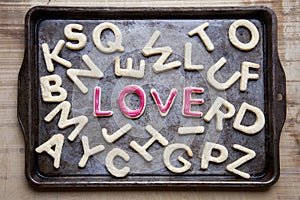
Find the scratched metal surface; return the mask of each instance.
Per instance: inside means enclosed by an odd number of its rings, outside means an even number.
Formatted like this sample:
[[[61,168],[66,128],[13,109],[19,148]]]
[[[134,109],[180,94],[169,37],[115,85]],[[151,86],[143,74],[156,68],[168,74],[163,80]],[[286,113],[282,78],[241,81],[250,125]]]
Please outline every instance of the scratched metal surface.
[[[209,124],[201,118],[184,117],[181,113],[183,101],[183,87],[204,87],[205,93],[196,96],[205,100],[204,104],[200,106],[193,106],[194,110],[201,111],[205,114],[208,110],[218,95],[222,97],[233,104],[237,111],[242,103],[246,102],[258,107],[263,111],[265,99],[264,88],[264,75],[263,28],[261,23],[257,20],[251,20],[256,26],[260,34],[259,44],[251,51],[240,51],[231,45],[228,38],[228,28],[235,20],[231,19],[225,20],[213,20],[57,20],[47,20],[40,22],[37,28],[38,44],[38,63],[39,77],[52,74],[57,74],[61,76],[63,81],[63,86],[68,92],[68,101],[72,103],[72,113],[70,117],[84,115],[89,118],[89,122],[74,142],[65,140],[59,169],[53,168],[52,159],[46,153],[38,155],[38,168],[44,175],[110,175],[105,167],[105,156],[113,147],[118,147],[126,151],[132,159],[127,163],[119,159],[120,167],[125,165],[131,168],[129,175],[175,175],[164,166],[162,157],[164,148],[157,141],[148,150],[154,159],[150,162],[144,160],[139,154],[129,147],[129,143],[134,140],[141,145],[147,142],[150,136],[145,130],[145,126],[150,124],[168,140],[169,144],[178,143],[183,143],[191,147],[194,154],[193,158],[187,158],[192,164],[192,168],[184,175],[233,175],[226,171],[226,166],[243,155],[232,148],[232,144],[239,144],[254,150],[257,154],[256,158],[239,169],[254,175],[262,173],[265,166],[265,131],[263,130],[257,134],[249,136],[232,128],[233,118],[225,121],[223,131],[218,132],[215,127],[215,117]],[[87,94],[83,94],[66,75],[66,68],[55,63],[55,72],[51,73],[47,72],[41,47],[41,43],[47,43],[51,50],[60,39],[66,40],[63,31],[65,26],[71,23],[83,24],[83,33],[89,38],[86,47],[79,51],[70,50],[64,47],[60,56],[72,62],[74,68],[87,69],[81,58],[86,53],[104,73],[104,78],[100,79],[86,78],[80,78],[89,90]],[[236,71],[240,71],[242,62],[247,61],[257,63],[262,67],[255,72],[261,77],[256,81],[249,81],[247,92],[239,92],[239,80],[225,92],[218,92],[207,83],[206,76],[208,68],[218,61],[221,57],[225,57],[227,62],[217,75],[217,79],[224,83]],[[95,46],[92,39],[93,29],[102,22],[110,22],[118,26],[122,33],[125,52],[121,53],[105,54],[99,51]],[[132,120],[125,117],[121,112],[117,103],[118,97],[124,86],[134,84],[141,86],[145,90],[147,100],[145,112],[140,118]],[[162,32],[154,47],[169,46],[173,49],[173,53],[166,62],[178,60],[183,64],[180,68],[156,74],[152,71],[152,64],[158,59],[159,55],[146,57],[142,56],[142,49],[156,30]],[[45,142],[53,135],[59,132],[67,136],[75,126],[62,130],[57,127],[57,119],[50,123],[46,123],[43,119],[58,103],[45,103],[39,97],[39,144]],[[204,143],[208,141],[224,145],[229,150],[229,158],[222,164],[210,163],[208,170],[200,170],[201,155]],[[127,57],[133,58],[136,67],[142,58],[146,63],[145,75],[143,79],[126,78],[126,77],[117,78],[114,73],[114,60],[115,56],[120,56],[123,67]],[[161,117],[150,93],[150,88],[156,88],[164,102],[167,98],[172,87],[179,91],[172,109],[166,117]],[[80,138],[83,134],[89,137],[91,147],[101,144],[105,146],[105,150],[93,156],[84,168],[79,168],[78,164],[83,152]],[[205,22],[209,22],[209,26],[206,31],[216,49],[212,52],[208,52],[197,36],[189,37],[187,33]],[[102,110],[111,110],[115,113],[110,117],[93,117],[93,98],[95,85],[102,88]],[[101,128],[108,128],[108,133],[112,133],[127,123],[131,123],[133,128],[128,133],[113,144],[108,144],[104,139],[101,133]],[[184,57],[184,46],[185,42],[192,42],[192,63],[204,65],[204,70],[187,72],[183,69]],[[179,126],[195,126],[202,125],[206,128],[204,134],[182,136],[177,133]],[[246,29],[240,28],[237,35],[241,41],[247,42],[251,37]],[[102,43],[115,40],[113,34],[106,30],[102,35]],[[133,104],[131,108],[136,108],[140,101],[132,94],[127,99],[127,105]],[[243,123],[251,123],[253,116],[249,115]],[[179,166],[176,161],[177,157],[174,153],[172,164]]]

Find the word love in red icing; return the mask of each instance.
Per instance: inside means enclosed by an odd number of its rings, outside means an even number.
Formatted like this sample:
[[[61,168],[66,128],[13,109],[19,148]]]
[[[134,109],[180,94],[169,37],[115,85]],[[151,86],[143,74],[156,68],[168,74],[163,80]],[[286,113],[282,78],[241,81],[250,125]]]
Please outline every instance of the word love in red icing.
[[[119,96],[118,100],[118,104],[121,111],[125,116],[132,119],[139,118],[144,112],[146,104],[146,95],[144,89],[137,85],[128,85],[123,88]],[[199,104],[199,105],[204,103],[204,99],[196,99],[191,97],[192,93],[198,93],[202,94],[205,90],[203,88],[191,87],[184,88],[184,93],[182,113],[185,116],[195,117],[199,117],[204,116],[202,112],[191,111],[191,105],[194,104]],[[153,99],[159,110],[161,116],[166,116],[173,104],[177,95],[177,89],[173,88],[170,93],[165,104],[161,100],[158,93],[155,89],[151,89],[150,93],[152,94]],[[105,117],[113,115],[113,111],[101,111],[101,87],[95,87],[94,92],[94,116],[99,117]],[[133,110],[129,108],[126,104],[125,99],[128,94],[136,94],[139,98],[140,105],[137,109]]]

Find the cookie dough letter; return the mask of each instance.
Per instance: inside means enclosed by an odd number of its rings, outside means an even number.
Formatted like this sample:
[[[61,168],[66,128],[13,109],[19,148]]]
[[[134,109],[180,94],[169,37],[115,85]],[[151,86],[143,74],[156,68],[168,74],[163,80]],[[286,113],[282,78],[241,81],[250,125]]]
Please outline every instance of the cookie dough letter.
[[[209,162],[221,163],[225,161],[228,157],[228,150],[223,145],[217,144],[216,143],[206,142],[204,146],[204,147],[202,155],[201,165],[201,169],[207,169],[209,164]],[[213,157],[212,154],[213,149],[216,150],[218,150],[220,153],[218,157]]]
[[[62,150],[62,148],[64,141],[64,137],[62,134],[58,133],[58,134],[52,136],[49,140],[38,147],[34,150],[38,153],[41,153],[45,151],[46,152],[51,156],[54,158],[54,166],[55,168],[59,168],[60,163],[60,159]],[[53,151],[52,147],[55,146],[55,148]]]
[[[118,177],[124,177],[129,173],[130,169],[129,167],[125,167],[121,169],[117,169],[114,164],[113,162],[114,160],[117,156],[122,158],[123,159],[127,162],[130,160],[130,156],[124,151],[118,148],[114,148],[108,153],[105,160],[105,164],[107,169],[113,176]]]
[[[146,160],[150,162],[153,158],[146,150],[156,141],[158,141],[161,145],[166,146],[168,145],[168,141],[157,131],[150,125],[147,125],[146,128],[147,132],[151,134],[152,136],[152,137],[147,143],[142,146],[138,145],[136,141],[132,141],[130,144],[130,147],[134,149],[136,151]]]
[[[258,69],[260,68],[260,65],[256,63],[248,62],[243,62],[242,64],[240,86],[240,91],[246,91],[247,89],[247,84],[249,79],[255,80],[259,79],[259,75],[257,74],[250,74],[249,72],[249,68]]]
[[[233,147],[234,148],[245,153],[246,153],[246,155],[240,158],[234,162],[226,166],[226,169],[231,172],[240,176],[246,179],[249,179],[250,177],[250,175],[249,174],[236,169],[237,168],[245,163],[250,160],[254,158],[255,158],[256,154],[253,150],[247,148],[237,144],[234,144]]]
[[[192,36],[196,34],[198,35],[204,44],[207,50],[208,51],[212,51],[214,50],[214,46],[211,41],[207,35],[204,30],[205,29],[209,26],[209,23],[207,22],[197,27],[188,33],[189,36]]]
[[[191,87],[187,87],[185,88],[184,89],[184,93],[183,102],[182,113],[184,116],[197,117],[202,117],[203,115],[203,113],[201,112],[192,112],[190,109],[192,104],[203,104],[204,102],[204,100],[202,99],[192,99],[191,96],[192,93],[200,93],[200,94],[204,92],[204,89],[202,88]]]
[[[64,101],[67,97],[67,91],[63,88],[61,87],[62,83],[62,80],[60,76],[58,75],[51,75],[47,76],[44,76],[40,78],[40,83],[43,101],[48,102],[60,102]],[[53,95],[54,93],[59,94],[57,95]],[[53,84],[50,84],[51,83]]]
[[[103,136],[106,141],[106,142],[111,143],[115,142],[117,140],[129,131],[131,130],[132,126],[128,123],[122,127],[112,134],[109,135],[106,128],[102,128],[102,134]]]
[[[180,149],[184,149],[187,153],[188,156],[191,157],[193,156],[193,153],[191,149],[186,145],[177,143],[178,144],[172,144],[166,147],[166,148],[163,155],[163,160],[166,167],[171,171],[175,173],[183,173],[190,169],[191,165],[191,163],[182,157],[180,156],[178,156],[178,161],[179,161],[184,165],[181,167],[175,167],[171,164],[170,159],[171,156],[174,151]]]
[[[107,116],[105,117],[110,116],[113,114],[113,111],[101,111],[101,88],[99,87],[95,87],[94,92],[94,116],[96,117]]]
[[[223,119],[227,119],[232,117],[234,114],[235,113],[235,109],[233,105],[224,99],[220,97],[217,97],[217,98],[213,104],[204,117],[204,119],[207,123],[208,122],[215,116],[216,116],[216,128],[218,131],[222,131],[223,129]],[[227,113],[223,113],[220,109],[223,105],[227,110],[228,111]]]
[[[78,77],[80,76],[85,77],[95,78],[99,79],[103,77],[103,73],[94,63],[88,55],[83,55],[82,58],[83,62],[90,68],[90,70],[74,69],[69,69],[67,70],[67,74],[68,76],[81,91],[82,93],[86,94],[88,91],[88,89],[82,82]]]
[[[104,150],[106,148],[102,145],[98,145],[92,148],[89,147],[89,141],[87,136],[82,136],[81,141],[82,139],[82,144],[84,152],[84,153],[79,163],[79,167],[84,167],[86,164],[90,156],[91,156]]]
[[[83,30],[83,26],[79,24],[68,24],[64,29],[64,33],[66,38],[72,41],[79,41],[76,43],[67,42],[66,45],[67,48],[73,50],[80,50],[84,48],[87,42],[87,38],[85,34],[77,32],[77,31],[81,31]],[[73,31],[74,30],[76,31]]]
[[[205,67],[204,66],[200,64],[198,65],[193,65],[192,62],[192,43],[188,42],[185,44],[184,63],[184,69],[187,70],[201,70]]]
[[[238,20],[232,23],[228,31],[229,37],[230,42],[237,48],[244,51],[249,51],[251,50],[258,44],[259,40],[259,33],[256,27],[253,23],[248,20],[245,20],[241,19],[243,20]],[[236,36],[236,31],[239,27],[243,27],[247,28],[250,32],[251,34],[251,39],[248,43],[244,43],[240,42]]]
[[[150,92],[155,102],[159,109],[160,115],[164,117],[167,115],[170,109],[174,102],[175,98],[177,94],[177,92],[176,88],[172,88],[171,92],[165,104],[165,106],[162,102],[157,91],[153,88],[152,88]]]
[[[144,60],[140,60],[140,68],[137,70],[133,69],[133,59],[131,58],[127,58],[126,67],[125,69],[122,69],[120,65],[120,57],[116,57],[115,60],[115,75],[118,76],[130,77],[137,78],[143,78],[144,76],[145,66],[145,62]]]
[[[177,61],[175,61],[165,64],[165,61],[169,58],[172,53],[172,51],[171,47],[167,46],[165,47],[161,47],[153,48],[154,45],[158,39],[160,35],[160,31],[155,31],[148,42],[145,46],[142,51],[142,54],[147,57],[148,56],[154,55],[161,54],[161,57],[154,63],[153,68],[154,72],[157,73],[163,72],[171,69],[180,67],[181,66],[181,62]]]
[[[232,85],[240,78],[241,74],[240,72],[235,72],[225,83],[221,83],[216,80],[215,77],[214,78],[216,72],[226,63],[226,59],[223,57],[219,59],[219,60],[216,64],[212,65],[207,72],[207,79],[208,83],[216,89],[219,90],[225,90],[229,88]]]
[[[102,23],[95,27],[93,31],[93,40],[95,45],[101,52],[105,53],[122,52],[124,51],[124,47],[122,45],[122,34],[119,28],[115,25],[111,23],[107,22],[103,23]],[[115,37],[115,41],[108,41],[107,44],[108,47],[104,47],[101,42],[101,39],[100,39],[102,32],[106,29],[108,29],[112,31]]]
[[[76,125],[76,127],[67,138],[71,141],[73,141],[88,122],[88,118],[85,116],[78,116],[74,118],[70,119],[68,119],[68,117],[70,113],[71,107],[71,103],[67,101],[63,101],[63,102],[56,106],[44,119],[45,121],[49,122],[53,120],[56,115],[58,115],[59,112],[61,112],[60,118],[58,122],[58,127],[62,129],[72,125]]]
[[[52,61],[55,61],[60,64],[68,68],[70,68],[72,67],[72,63],[58,56],[58,55],[61,51],[64,46],[65,42],[64,40],[59,40],[54,49],[50,54],[50,49],[47,43],[43,43],[42,46],[43,53],[44,57],[48,72],[53,72],[54,70],[54,65]]]
[[[258,108],[254,106],[248,104],[244,102],[241,106],[237,114],[233,124],[233,128],[234,128],[248,134],[252,135],[259,132],[264,126],[265,122],[265,117],[263,112]],[[256,118],[256,120],[254,123],[254,124],[246,126],[241,124],[247,110],[255,114]]]
[[[138,118],[143,114],[146,104],[146,96],[144,91],[140,86],[134,85],[130,85],[128,86],[127,86],[122,90],[118,100],[118,102],[120,109],[125,116],[132,119]],[[139,97],[140,101],[140,105],[138,109],[134,110],[132,110],[126,106],[125,99],[126,96],[131,93],[134,93]]]

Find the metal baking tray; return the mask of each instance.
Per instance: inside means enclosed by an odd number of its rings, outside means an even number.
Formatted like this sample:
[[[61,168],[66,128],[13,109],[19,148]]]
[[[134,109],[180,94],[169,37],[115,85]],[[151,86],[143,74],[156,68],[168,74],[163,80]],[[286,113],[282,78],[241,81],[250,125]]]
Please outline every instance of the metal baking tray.
[[[48,188],[122,188],[141,187],[158,188],[162,186],[188,188],[221,187],[258,187],[269,186],[275,183],[279,177],[279,137],[285,120],[286,106],[285,75],[279,60],[277,50],[277,25],[275,13],[267,7],[162,8],[101,8],[79,7],[34,7],[26,14],[25,31],[25,55],[19,74],[18,107],[18,117],[25,139],[25,173],[29,183],[38,189]],[[159,109],[151,95],[151,89],[155,89],[164,105],[173,87],[177,90],[177,95],[168,113],[160,114]],[[89,71],[88,65],[84,58],[89,59],[103,74],[100,78],[99,71],[90,73],[90,77],[79,76],[77,82],[72,80],[67,71],[79,69]],[[215,114],[209,119],[208,113],[218,97],[235,107],[221,106],[218,111],[230,115],[217,123]],[[79,165],[84,153],[82,139],[87,139],[90,148],[102,145],[98,153],[91,155],[83,165]],[[65,114],[70,123],[63,128],[59,113],[49,117],[49,113],[59,105],[66,111],[70,104],[71,110]],[[72,66],[58,62],[56,58],[52,58],[53,68],[45,62],[45,44],[49,54],[54,52],[57,46],[57,56],[70,62]],[[222,67],[213,73],[213,79],[223,87],[225,82],[237,72],[238,78],[225,89],[219,88],[209,75],[218,62]],[[61,151],[59,151],[60,143],[53,143],[41,152],[36,149],[44,144],[57,134],[64,137]],[[163,52],[169,54],[163,64],[174,63],[178,66],[162,70],[154,67]],[[80,117],[88,120],[84,127],[72,139],[68,138],[75,129],[74,119]],[[131,78],[124,67],[128,59],[132,57],[134,74],[139,69],[143,74]],[[233,166],[237,160],[249,154],[235,145],[240,145],[256,154],[249,161]],[[258,109],[263,118],[248,109],[243,115],[241,107],[244,102]],[[104,135],[106,129],[108,137],[120,129],[126,131],[114,140],[105,140]],[[67,44],[79,45],[78,34],[85,35],[86,40],[81,47],[67,48]],[[248,74],[252,74],[246,83],[247,87],[245,91],[240,90],[241,80]],[[60,156],[58,166],[54,166],[54,158],[49,154],[57,151]],[[80,24],[83,29],[71,27],[71,33],[65,33],[65,28],[70,24]],[[245,62],[255,63],[259,66],[246,67],[249,71],[241,71]],[[54,77],[62,80],[47,79],[48,86],[42,85],[41,77]],[[139,153],[133,147],[133,141],[148,153]],[[96,117],[94,111],[113,111],[105,116],[101,115]],[[201,26],[208,39],[198,34],[196,27]],[[189,66],[202,65],[203,69],[189,70],[184,68]],[[120,73],[114,68],[117,56],[120,60]],[[86,93],[77,86],[79,81],[87,88]],[[248,132],[241,128],[237,128],[237,124],[253,129]],[[159,141],[151,136],[151,132],[164,138]],[[256,122],[263,126],[254,132],[252,125],[259,126]],[[231,28],[234,29],[233,39],[228,37]],[[242,19],[251,25],[238,24]],[[101,99],[97,93],[96,88],[101,88]],[[145,68],[139,66],[141,60],[145,61]],[[52,85],[62,89],[49,90]],[[242,172],[248,176],[242,176],[236,172]],[[235,118],[242,116],[239,123]],[[209,144],[216,144],[209,150]],[[256,42],[255,33],[260,37]],[[96,103],[100,99],[101,108]],[[42,89],[49,91],[42,94]],[[208,44],[208,40],[212,43],[213,47]]]

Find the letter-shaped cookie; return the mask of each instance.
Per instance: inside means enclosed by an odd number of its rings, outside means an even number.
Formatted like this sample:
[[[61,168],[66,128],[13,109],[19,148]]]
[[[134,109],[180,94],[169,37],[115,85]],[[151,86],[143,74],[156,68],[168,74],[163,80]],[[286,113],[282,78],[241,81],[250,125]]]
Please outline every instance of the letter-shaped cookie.
[[[115,24],[107,22],[104,22],[95,27],[93,31],[93,40],[95,45],[101,52],[105,53],[122,52],[124,51],[124,47],[122,45],[122,34],[120,30]],[[115,37],[115,41],[108,41],[107,44],[108,47],[106,47],[102,45],[100,37],[101,37],[101,33],[106,29],[108,29],[112,31]]]
[[[208,83],[216,89],[219,90],[225,90],[232,86],[240,77],[241,75],[241,73],[237,71],[224,83],[221,83],[216,80],[214,76],[217,71],[226,63],[226,59],[223,57],[219,59],[219,60],[216,64],[212,65],[207,72],[207,79]]]
[[[192,62],[192,43],[187,42],[185,45],[184,63],[184,69],[187,70],[201,70],[205,67],[202,65],[193,65]]]
[[[50,139],[35,149],[36,152],[38,153],[47,152],[50,156],[54,158],[54,166],[55,168],[59,168],[60,164],[60,161],[62,150],[63,145],[64,141],[64,137],[62,134],[58,133],[58,134],[53,135]],[[53,151],[52,147],[55,146],[55,148]]]
[[[223,119],[227,119],[231,118],[234,114],[235,113],[235,109],[233,105],[224,99],[220,97],[217,97],[215,101],[210,108],[204,117],[204,119],[207,123],[208,122],[215,116],[216,116],[216,128],[218,131],[222,131],[223,129]],[[227,110],[228,111],[227,113],[223,113],[220,109],[223,105]]]
[[[231,25],[228,32],[230,42],[237,48],[244,51],[249,51],[251,50],[258,44],[259,40],[259,33],[256,27],[253,23],[248,20],[240,19],[241,20],[237,20],[231,24]],[[240,42],[238,38],[236,36],[236,30],[240,27],[244,27],[248,29],[250,31],[251,35],[251,39],[249,42],[245,43]]]
[[[228,157],[228,151],[225,146],[219,144],[208,142],[206,142],[203,149],[201,160],[201,169],[207,169],[209,164],[209,162],[220,163],[224,162]],[[216,157],[212,156],[212,151],[214,150],[218,150],[220,153],[218,157]]]
[[[80,90],[82,93],[86,94],[88,91],[88,89],[82,82],[78,77],[78,76],[94,78],[98,78],[99,79],[103,77],[103,73],[102,72],[93,62],[88,55],[83,55],[82,58],[83,62],[90,68],[90,70],[74,69],[68,69],[67,72],[68,77],[69,77]]]
[[[95,87],[94,90],[94,115],[95,117],[110,116],[113,114],[113,111],[102,111],[101,108],[101,88],[99,87]]]
[[[64,46],[65,42],[64,40],[59,40],[54,49],[50,54],[50,49],[47,43],[43,43],[42,46],[43,53],[46,65],[48,72],[53,72],[54,70],[54,66],[53,61],[54,61],[68,68],[70,68],[72,67],[72,63],[69,61],[63,58],[58,56],[58,55],[61,51]]]
[[[172,51],[171,47],[167,46],[165,47],[161,47],[153,48],[154,45],[158,39],[160,35],[160,31],[155,31],[148,42],[145,46],[142,51],[142,54],[145,56],[149,56],[154,55],[161,54],[161,57],[154,63],[153,68],[154,72],[157,73],[163,72],[169,70],[180,67],[181,66],[181,62],[177,61],[175,61],[165,64],[166,60],[169,58],[172,53]]]
[[[44,76],[40,77],[40,87],[41,85],[42,98],[44,102],[60,102],[64,101],[67,97],[67,92],[62,86],[61,88],[62,83],[62,80],[60,76],[55,74],[53,75]],[[60,95],[53,95],[54,93]]]
[[[249,72],[249,68],[255,69],[259,69],[260,65],[256,63],[248,62],[243,62],[241,68],[241,72],[240,87],[240,91],[246,91],[247,89],[247,84],[249,79],[255,80],[259,79],[259,75],[257,74],[250,74]]]
[[[67,42],[66,45],[67,48],[73,50],[80,50],[84,48],[87,42],[87,38],[85,34],[77,32],[75,32],[72,30],[81,31],[83,30],[83,26],[80,24],[67,24],[64,29],[64,33],[67,39],[68,39],[72,41],[79,41],[76,43]]]
[[[190,157],[194,156],[192,151],[188,146],[184,144],[176,143],[177,144],[172,144],[166,147],[163,154],[163,160],[166,167],[171,171],[175,173],[183,173],[190,169],[191,165],[192,164],[181,156],[178,156],[178,161],[179,161],[184,165],[181,167],[176,167],[171,164],[170,159],[171,156],[174,151],[179,149],[183,149],[188,153],[186,154]]]
[[[84,153],[79,163],[79,167],[82,167],[83,168],[86,164],[90,156],[91,156],[104,150],[106,148],[102,145],[98,145],[92,148],[89,147],[89,141],[87,136],[82,136],[82,139],[81,137]]]
[[[133,69],[133,62],[132,58],[127,58],[126,67],[125,69],[122,69],[120,65],[120,57],[116,57],[115,60],[115,75],[120,76],[136,78],[143,78],[144,76],[145,66],[145,62],[144,60],[140,60],[140,65],[138,70]]]
[[[146,150],[156,141],[158,141],[162,146],[166,146],[168,145],[168,141],[156,130],[150,125],[147,125],[146,127],[146,131],[152,135],[152,136],[148,142],[142,146],[141,146],[135,141],[130,142],[130,147],[132,148],[140,154],[145,160],[150,162],[153,158]]]
[[[182,109],[182,113],[184,116],[195,117],[202,117],[203,115],[203,113],[201,112],[191,111],[191,105],[194,104],[198,104],[200,105],[204,103],[204,100],[202,99],[193,99],[191,96],[192,93],[197,93],[201,94],[205,91],[204,90],[203,88],[191,87],[188,87],[184,88],[183,104]]]
[[[176,88],[172,88],[172,89],[169,96],[168,97],[167,101],[164,105],[162,102],[157,91],[153,88],[152,88],[150,92],[159,110],[161,116],[163,116],[163,117],[167,115],[175,100],[176,94],[177,96],[177,92]]]
[[[64,101],[55,107],[44,119],[45,121],[50,122],[60,111],[61,113],[60,118],[58,123],[58,127],[62,129],[72,125],[76,125],[76,127],[71,133],[68,137],[69,140],[72,141],[74,140],[87,123],[88,122],[88,118],[85,116],[80,116],[70,119],[68,119],[68,117],[70,113],[71,108],[71,104],[67,101]]]
[[[132,119],[138,118],[143,114],[146,104],[146,96],[144,91],[140,86],[134,85],[127,85],[129,86],[124,87],[120,94],[118,101],[118,102],[120,109],[125,116]],[[126,106],[125,99],[126,96],[131,93],[135,93],[139,98],[140,102],[140,106],[135,110],[132,110]]]
[[[129,167],[125,167],[121,169],[117,169],[114,164],[113,162],[115,158],[115,157],[119,157],[123,159],[123,160],[127,162],[130,160],[130,156],[124,151],[123,150],[118,148],[114,148],[108,153],[105,160],[105,164],[107,169],[113,176],[118,177],[124,177],[129,173],[130,169]]]
[[[246,153],[246,155],[240,158],[234,162],[226,166],[226,169],[231,172],[240,176],[246,179],[248,179],[250,178],[250,174],[246,173],[236,169],[237,168],[242,165],[248,161],[249,161],[255,157],[256,155],[256,153],[252,150],[237,144],[234,144],[233,147],[234,148],[245,153]]]
[[[190,36],[192,36],[196,34],[198,35],[204,44],[207,50],[208,51],[212,51],[214,50],[214,46],[211,41],[207,35],[204,30],[205,29],[209,26],[209,23],[207,22],[205,23],[204,23],[194,29],[187,34]]]
[[[115,142],[117,140],[129,131],[130,131],[132,127],[129,123],[125,125],[112,134],[111,135],[107,134],[107,130],[106,128],[102,128],[102,134],[104,138],[107,141],[105,142],[111,143]]]
[[[263,129],[265,122],[265,118],[264,114],[260,109],[245,102],[241,105],[241,106],[237,114],[233,124],[233,128],[234,128],[248,134],[252,135],[259,132],[259,131]],[[241,124],[247,110],[255,114],[256,118],[254,124],[250,125],[243,125]]]

